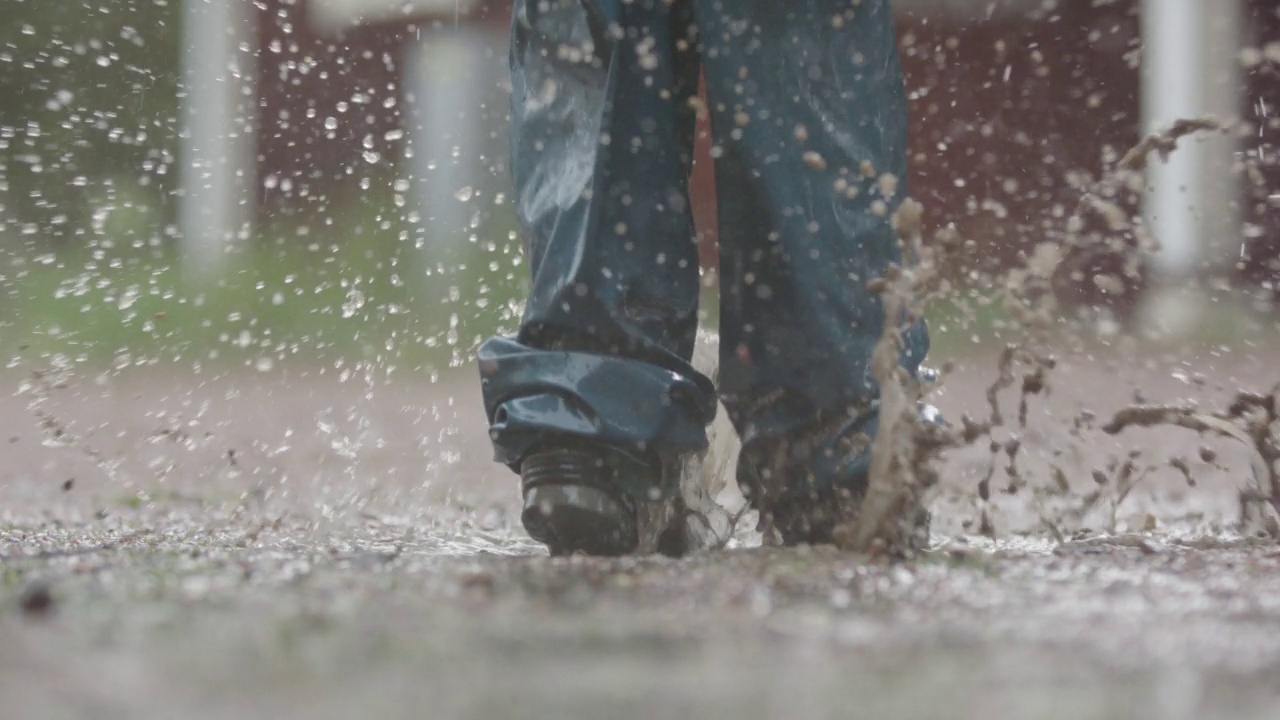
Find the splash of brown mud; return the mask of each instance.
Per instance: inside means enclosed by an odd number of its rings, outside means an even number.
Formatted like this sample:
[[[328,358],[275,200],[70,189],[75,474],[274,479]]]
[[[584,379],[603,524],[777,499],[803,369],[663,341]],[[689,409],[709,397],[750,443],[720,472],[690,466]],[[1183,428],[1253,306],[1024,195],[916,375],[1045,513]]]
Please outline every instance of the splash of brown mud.
[[[921,421],[918,409],[929,389],[902,369],[899,363],[903,346],[903,330],[922,317],[927,303],[951,290],[938,268],[946,267],[946,252],[961,245],[957,234],[950,227],[936,234],[932,244],[924,243],[922,227],[923,207],[915,200],[906,200],[892,218],[903,256],[914,260],[902,267],[892,266],[885,276],[869,284],[869,289],[880,296],[887,319],[872,358],[872,373],[880,388],[880,427],[872,443],[868,488],[856,515],[837,527],[834,538],[839,546],[852,551],[905,555],[923,549],[929,541],[920,520],[925,516],[926,495],[940,481],[937,465],[944,451],[972,444],[1006,423],[999,402],[999,392],[1016,384],[1015,361],[1026,361],[1033,368],[1022,377],[1019,424],[1025,428],[1028,410],[1027,396],[1043,393],[1054,359],[1018,345],[1010,345],[1000,354],[998,377],[987,390],[988,418],[979,421],[965,415],[956,427]],[[993,459],[1003,446],[1010,459],[1011,475],[1016,476],[1017,441],[1004,445],[992,442]],[[979,487],[980,494],[994,471],[995,464]]]
[[[963,417],[958,427],[919,422],[915,408],[928,392],[898,367],[904,327],[922,315],[925,304],[950,290],[939,274],[948,248],[957,245],[954,231],[943,230],[932,244],[922,242],[921,205],[905,201],[893,219],[904,257],[915,261],[903,267],[893,267],[868,287],[882,297],[886,315],[885,329],[873,356],[873,373],[881,389],[881,425],[873,441],[869,487],[857,515],[837,529],[837,544],[852,551],[909,554],[921,547],[916,521],[926,504],[926,493],[938,483],[937,465],[943,453],[988,439],[991,458],[989,469],[976,491],[985,504],[1000,456],[1005,456],[1010,495],[1026,484],[1017,464],[1021,443],[1016,434],[1001,443],[993,431],[1007,425],[998,396],[1017,382],[1015,364],[1027,366],[1019,391],[1018,429],[1026,428],[1029,397],[1045,392],[1056,361],[1043,349],[1049,328],[1061,323],[1052,281],[1066,252],[1105,252],[1120,256],[1125,277],[1138,277],[1146,255],[1159,248],[1135,210],[1144,189],[1144,172],[1154,154],[1166,160],[1182,138],[1201,132],[1226,132],[1230,128],[1213,119],[1180,120],[1165,131],[1149,135],[1123,155],[1108,173],[1085,189],[1060,238],[1065,249],[1052,241],[1040,244],[1022,267],[1010,272],[1004,285],[1004,304],[1024,338],[1008,346],[999,356],[997,378],[987,390],[988,416],[984,421]],[[1280,525],[1272,512],[1280,510],[1280,385],[1268,395],[1240,393],[1225,413],[1204,413],[1191,408],[1138,406],[1123,409],[1101,429],[1112,436],[1131,426],[1151,427],[1169,425],[1232,438],[1250,449],[1254,486],[1241,494],[1241,531],[1280,537]],[[1139,466],[1136,450],[1094,482],[1111,490],[1112,527],[1118,507],[1152,468]],[[1066,475],[1055,463],[1050,486],[1035,497],[1042,524],[1060,542],[1066,538],[1040,504],[1043,495],[1068,496],[1072,489]],[[1100,489],[1085,493],[1076,512],[1081,515],[1102,500],[1104,492]],[[979,531],[994,536],[995,530],[984,506]],[[1100,289],[1123,283],[1125,278],[1094,277]]]
[[[937,483],[938,476],[929,461],[954,441],[942,427],[917,422],[917,406],[923,395],[920,383],[913,381],[899,365],[903,344],[903,330],[921,317],[924,307],[923,299],[937,291],[941,282],[934,248],[922,243],[922,205],[909,199],[902,204],[892,219],[905,258],[915,258],[915,262],[902,267],[891,266],[885,276],[870,283],[869,289],[880,296],[887,317],[871,360],[872,375],[880,387],[879,428],[871,444],[868,488],[856,516],[838,526],[833,536],[840,547],[865,553],[878,547],[897,554],[917,549],[928,537],[921,538],[920,527],[925,492]]]
[[[1038,246],[1023,268],[1011,269],[1004,284],[1004,306],[1016,322],[1034,335],[1059,323],[1057,295],[1098,292],[1106,305],[1120,302],[1127,289],[1142,284],[1145,259],[1161,247],[1141,219],[1139,207],[1146,188],[1146,171],[1154,155],[1166,161],[1183,138],[1206,132],[1228,133],[1231,128],[1214,119],[1183,119],[1161,132],[1149,134],[1127,152],[1097,180],[1081,185],[1079,200],[1060,231]]]
[[[1218,435],[1238,441],[1249,450],[1253,485],[1241,493],[1241,528],[1248,534],[1264,533],[1273,538],[1280,538],[1280,526],[1274,514],[1267,512],[1267,508],[1280,513],[1280,383],[1268,395],[1240,392],[1224,413],[1206,413],[1190,407],[1139,405],[1123,408],[1102,428],[1103,432],[1115,435],[1130,427],[1148,427],[1173,426],[1185,428],[1201,434]]]

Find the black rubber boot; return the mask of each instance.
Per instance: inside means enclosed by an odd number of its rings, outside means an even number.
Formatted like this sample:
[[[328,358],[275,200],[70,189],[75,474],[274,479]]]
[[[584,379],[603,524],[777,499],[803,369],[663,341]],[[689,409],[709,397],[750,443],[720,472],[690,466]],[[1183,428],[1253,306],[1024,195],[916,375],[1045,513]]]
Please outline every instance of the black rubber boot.
[[[617,468],[606,453],[583,449],[559,448],[536,452],[525,458],[520,465],[524,503],[522,522],[530,536],[546,545],[553,557],[578,553],[603,556],[618,556],[634,552],[639,544],[635,503],[618,485]]]

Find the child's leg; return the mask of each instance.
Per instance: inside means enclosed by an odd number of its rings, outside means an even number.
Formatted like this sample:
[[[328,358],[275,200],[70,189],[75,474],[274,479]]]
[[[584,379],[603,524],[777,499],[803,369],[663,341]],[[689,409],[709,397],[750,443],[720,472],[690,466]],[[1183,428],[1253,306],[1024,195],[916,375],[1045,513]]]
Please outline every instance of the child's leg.
[[[603,448],[632,462],[632,472],[618,473],[630,495],[646,498],[674,478],[662,478],[661,460],[706,446],[704,427],[714,414],[714,391],[709,380],[689,365],[697,323],[698,265],[687,187],[691,161],[694,114],[688,99],[697,89],[698,61],[691,11],[686,0],[519,0],[515,6],[512,43],[512,153],[516,205],[532,273],[531,295],[517,336],[490,340],[480,349],[480,370],[497,460],[526,471],[526,502],[530,480],[556,482],[576,472],[573,459],[550,459],[530,471],[526,459],[542,450]]]
[[[814,434],[847,436],[872,427],[877,392],[868,365],[883,324],[883,307],[866,285],[900,257],[890,218],[906,191],[906,105],[889,0],[809,0],[729,2],[697,0],[696,13],[701,32],[718,158],[716,162],[722,278],[720,391],[743,440],[747,486],[758,505],[783,501],[762,496],[781,491],[800,504],[829,503],[832,487],[860,494],[867,468],[832,438],[807,443],[807,455],[795,452],[797,435]],[[907,333],[903,365],[914,372],[928,347],[924,326],[919,324]],[[759,488],[758,472],[784,472],[770,488]],[[820,533],[799,533],[798,539],[824,539]]]

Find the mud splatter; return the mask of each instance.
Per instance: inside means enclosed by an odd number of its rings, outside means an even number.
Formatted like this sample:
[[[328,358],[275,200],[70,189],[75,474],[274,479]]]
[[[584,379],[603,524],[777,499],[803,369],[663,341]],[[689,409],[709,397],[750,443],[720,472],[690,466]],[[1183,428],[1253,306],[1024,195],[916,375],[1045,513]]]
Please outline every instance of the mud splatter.
[[[1151,428],[1168,426],[1185,428],[1204,435],[1215,435],[1232,439],[1244,445],[1249,450],[1252,485],[1240,494],[1242,532],[1249,534],[1263,533],[1272,538],[1280,538],[1280,524],[1275,513],[1280,512],[1280,394],[1280,384],[1268,394],[1241,392],[1225,411],[1210,413],[1183,406],[1135,405],[1121,409],[1101,430],[1113,436],[1131,427]],[[1191,479],[1183,460],[1181,470]]]
[[[73,374],[68,361],[58,355],[49,367],[32,371],[28,379],[20,384],[16,394],[29,397],[28,408],[38,422],[45,446],[73,448],[91,460],[109,480],[120,480],[119,462],[111,459],[82,437],[73,432],[70,425],[51,409],[51,401],[55,393],[67,389],[72,382]],[[70,490],[75,482],[69,480],[63,484],[63,490]]]
[[[921,205],[906,201],[893,218],[905,258],[915,259],[910,265],[893,267],[868,287],[883,300],[887,322],[873,357],[872,370],[881,390],[881,426],[873,444],[869,487],[857,517],[841,526],[836,541],[847,549],[864,552],[880,547],[896,554],[908,554],[922,545],[918,524],[928,490],[938,483],[936,467],[942,453],[987,439],[991,457],[986,474],[977,485],[980,533],[992,536],[997,532],[990,513],[991,484],[1003,455],[1008,495],[1016,494],[1030,484],[1017,462],[1023,445],[1016,434],[998,441],[994,430],[1009,426],[1000,403],[1001,393],[1018,385],[1017,430],[1026,430],[1031,397],[1046,393],[1057,360],[1043,348],[1049,329],[1063,330],[1054,284],[1068,253],[1105,253],[1119,258],[1120,276],[1095,275],[1094,286],[1112,294],[1140,275],[1145,256],[1159,247],[1135,211],[1145,184],[1144,172],[1153,154],[1167,159],[1182,138],[1201,132],[1225,132],[1230,128],[1212,119],[1190,119],[1148,136],[1124,154],[1099,181],[1085,186],[1074,212],[1067,219],[1060,243],[1040,243],[1022,266],[1008,273],[1003,291],[1004,304],[1023,336],[999,354],[996,379],[987,390],[988,417],[982,421],[963,416],[958,426],[945,427],[917,421],[916,408],[927,391],[909,379],[898,365],[905,325],[922,315],[926,304],[951,289],[938,277],[948,247],[956,244],[953,231],[940,232],[935,243],[923,243]],[[1258,506],[1280,507],[1280,479],[1276,478],[1277,449],[1276,392],[1269,396],[1242,394],[1226,413],[1211,416],[1186,408],[1135,407],[1122,411],[1101,430],[1111,435],[1130,425],[1172,424],[1234,438],[1252,449],[1255,487],[1242,495],[1243,521],[1276,537],[1280,530],[1273,515],[1262,516]],[[1097,487],[1080,495],[1078,506],[1060,512],[1079,520],[1101,504],[1107,507],[1109,530],[1116,531],[1120,506],[1155,468],[1134,452],[1094,473]],[[1066,538],[1044,498],[1071,495],[1071,483],[1062,468],[1052,463],[1049,484],[1034,491],[1032,502],[1044,528],[1060,542]],[[1092,423],[1078,419],[1073,435]]]
[[[915,260],[900,266],[891,266],[883,278],[873,281],[868,288],[882,298],[886,321],[872,356],[871,371],[880,389],[879,428],[871,444],[868,488],[855,517],[839,525],[833,535],[839,547],[865,553],[878,547],[894,554],[909,553],[927,544],[927,525],[922,527],[922,519],[927,517],[923,502],[925,492],[937,483],[938,477],[928,461],[953,442],[950,432],[917,420],[917,406],[924,394],[923,386],[900,367],[904,329],[922,317],[925,300],[940,289],[937,253],[946,243],[927,246],[923,241],[922,225],[923,207],[912,199],[902,203],[892,219],[901,245],[901,257]]]

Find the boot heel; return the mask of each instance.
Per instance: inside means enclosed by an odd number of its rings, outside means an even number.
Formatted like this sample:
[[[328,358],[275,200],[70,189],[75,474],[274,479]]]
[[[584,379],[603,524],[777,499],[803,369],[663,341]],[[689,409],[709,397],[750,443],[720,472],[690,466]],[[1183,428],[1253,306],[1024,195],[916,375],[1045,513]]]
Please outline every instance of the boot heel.
[[[569,555],[580,552],[592,555],[614,556],[635,552],[638,542],[635,512],[623,493],[611,491],[607,486],[610,471],[601,459],[589,453],[575,450],[553,450],[530,455],[521,465],[524,505],[521,521],[530,536],[547,545],[553,556]]]

